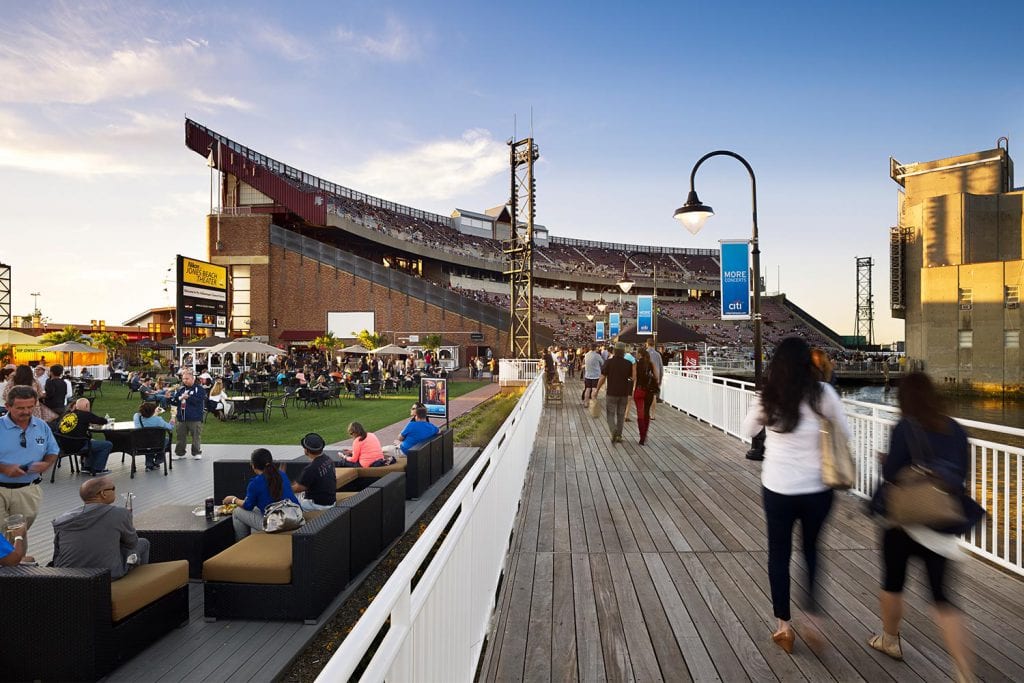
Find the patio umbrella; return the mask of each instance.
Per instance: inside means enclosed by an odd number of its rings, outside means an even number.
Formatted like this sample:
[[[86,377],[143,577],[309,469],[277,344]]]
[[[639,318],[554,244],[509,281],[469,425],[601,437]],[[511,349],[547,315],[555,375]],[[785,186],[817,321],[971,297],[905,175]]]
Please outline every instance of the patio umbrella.
[[[70,354],[70,361],[67,366],[73,369],[73,361],[74,353],[104,353],[102,350],[82,343],[71,341],[43,348],[41,351],[46,352],[57,352]]]
[[[0,331],[0,345],[39,344],[40,339],[31,335],[27,334],[11,329],[4,329]]]
[[[266,355],[285,353],[282,349],[270,345],[265,343],[253,340],[232,340],[206,349],[203,351],[211,354],[216,353],[222,354],[227,353],[250,353]]]
[[[412,355],[412,352],[402,347],[392,344],[384,346],[368,352],[377,355],[394,355],[405,356]]]
[[[351,345],[339,350],[338,353],[347,354],[362,354],[364,355],[370,353],[366,348],[360,345]]]

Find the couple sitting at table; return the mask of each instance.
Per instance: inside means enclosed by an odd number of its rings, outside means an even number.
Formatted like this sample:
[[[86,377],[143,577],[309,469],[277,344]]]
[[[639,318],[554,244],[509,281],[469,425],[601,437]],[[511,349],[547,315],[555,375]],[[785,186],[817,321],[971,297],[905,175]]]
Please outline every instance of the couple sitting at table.
[[[398,455],[407,456],[410,449],[419,444],[432,438],[439,433],[439,429],[429,421],[426,407],[421,403],[415,403],[410,412],[411,419],[391,446],[382,447],[376,434],[367,432],[360,422],[352,422],[348,428],[348,433],[353,439],[352,449],[342,449],[343,459],[339,466],[344,467],[376,467],[392,464]]]

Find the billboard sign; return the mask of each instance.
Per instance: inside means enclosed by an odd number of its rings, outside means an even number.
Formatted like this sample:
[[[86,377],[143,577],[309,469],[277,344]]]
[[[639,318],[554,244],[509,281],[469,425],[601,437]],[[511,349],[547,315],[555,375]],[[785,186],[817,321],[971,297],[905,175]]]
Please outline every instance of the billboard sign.
[[[213,334],[226,337],[228,333],[228,306],[227,269],[222,266],[178,255],[177,260],[176,322],[175,329],[178,344],[209,329]]]
[[[653,334],[653,295],[637,295],[637,334],[642,335],[649,335]]]
[[[620,313],[616,312],[609,313],[609,330],[608,334],[611,339],[615,339],[620,333]]]
[[[436,417],[448,419],[448,402],[447,379],[439,378],[421,378],[420,397],[420,402],[423,403],[427,410],[428,417]]]
[[[722,241],[720,245],[721,279],[721,319],[726,320],[747,320],[751,319],[750,300],[751,285],[749,261],[749,242],[745,240],[734,240],[732,241]]]
[[[596,321],[596,335],[595,339],[600,342],[605,341],[605,325],[604,321]]]

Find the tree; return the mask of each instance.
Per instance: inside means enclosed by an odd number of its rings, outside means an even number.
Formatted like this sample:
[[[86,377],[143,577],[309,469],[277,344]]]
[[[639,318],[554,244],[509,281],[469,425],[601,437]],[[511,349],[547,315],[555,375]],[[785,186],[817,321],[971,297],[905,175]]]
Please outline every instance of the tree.
[[[127,346],[128,340],[127,336],[117,333],[97,332],[92,335],[92,341],[94,345],[107,351],[108,355],[113,357],[117,356],[119,351],[123,350]]]
[[[442,336],[439,334],[430,334],[422,336],[420,344],[427,350],[436,352],[440,347],[442,343]]]
[[[364,329],[357,333],[356,337],[358,342],[365,348],[372,350],[384,346],[388,344],[388,339],[384,334],[380,333],[371,332]]]
[[[324,335],[319,336],[313,340],[312,345],[324,351],[328,363],[330,363],[334,351],[342,345],[342,340],[334,336],[333,332],[329,331]]]
[[[41,340],[48,345],[55,345],[67,342],[83,342],[83,336],[81,332],[73,326],[69,325],[60,331],[52,332],[47,333],[41,336]]]

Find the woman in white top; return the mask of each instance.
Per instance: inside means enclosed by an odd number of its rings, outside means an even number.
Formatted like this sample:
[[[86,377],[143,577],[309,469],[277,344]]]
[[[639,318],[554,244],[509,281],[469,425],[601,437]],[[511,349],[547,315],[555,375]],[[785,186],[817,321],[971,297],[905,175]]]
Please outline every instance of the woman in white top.
[[[779,623],[772,640],[788,653],[792,652],[795,635],[790,622],[790,569],[793,529],[799,519],[801,526],[802,549],[807,569],[809,602],[805,609],[811,622],[802,637],[812,649],[820,648],[823,642],[817,625],[816,580],[818,569],[818,538],[832,507],[833,491],[822,482],[819,416],[828,417],[847,439],[849,431],[842,405],[834,389],[821,381],[813,365],[809,346],[802,339],[791,337],[783,340],[776,349],[762,390],[743,423],[742,433],[749,438],[766,427],[765,453],[762,471],[763,501],[766,517],[769,549],[768,568],[774,614]]]
[[[219,378],[214,384],[210,392],[208,399],[215,414],[219,420],[224,421],[229,418],[233,409],[233,404],[224,390],[222,381]]]

